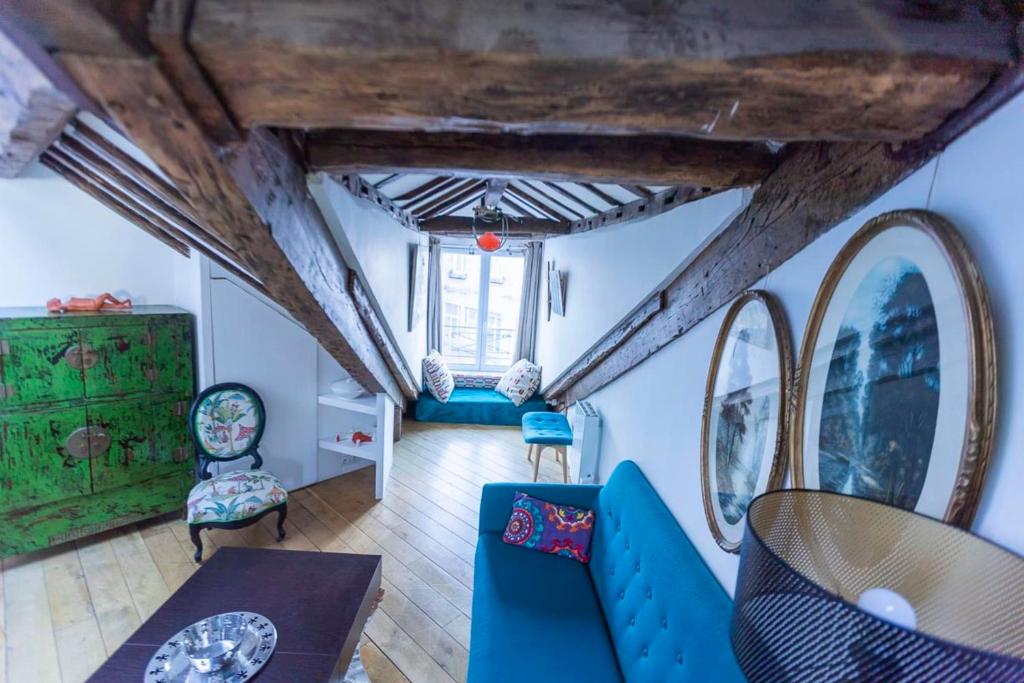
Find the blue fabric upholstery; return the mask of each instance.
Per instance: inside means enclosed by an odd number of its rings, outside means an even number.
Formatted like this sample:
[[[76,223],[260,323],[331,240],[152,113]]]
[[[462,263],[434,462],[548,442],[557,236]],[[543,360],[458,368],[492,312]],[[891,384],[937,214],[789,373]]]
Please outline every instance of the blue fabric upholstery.
[[[517,426],[521,424],[522,416],[530,411],[547,411],[547,405],[542,397],[536,395],[518,407],[506,397],[489,388],[460,388],[456,387],[447,403],[442,403],[428,393],[421,393],[416,404],[415,415],[416,421],[433,422]]]
[[[635,463],[621,462],[604,487],[548,484],[493,484],[483,487],[475,571],[469,677],[470,683],[523,679],[532,681],[613,680],[641,683],[652,681],[744,681],[731,649],[728,630],[733,604]],[[597,513],[589,565],[504,544],[501,538],[516,490],[553,502],[595,509]],[[581,622],[593,618],[592,600],[599,605],[600,630],[595,623],[584,627]],[[586,666],[586,671],[573,671],[572,665]]]
[[[744,681],[732,652],[729,635],[732,602],[636,464],[628,460],[618,466],[599,495],[598,515],[592,540],[590,571],[626,681]]]
[[[572,444],[573,436],[567,418],[560,413],[550,412],[530,412],[522,416],[522,430],[524,441],[528,444],[567,445]]]
[[[598,601],[586,566],[572,559],[523,549],[503,543],[500,533],[481,533],[476,550],[469,680],[491,683],[502,681],[585,681],[589,683],[618,683],[622,680]]]

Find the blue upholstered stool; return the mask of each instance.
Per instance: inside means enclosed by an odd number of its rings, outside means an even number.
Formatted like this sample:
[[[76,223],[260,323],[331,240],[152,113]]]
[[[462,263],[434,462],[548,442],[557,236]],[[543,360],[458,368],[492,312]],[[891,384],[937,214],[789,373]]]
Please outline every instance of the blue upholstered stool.
[[[541,453],[544,448],[549,447],[554,449],[556,462],[561,461],[563,472],[563,479],[565,483],[569,482],[568,468],[566,453],[566,446],[572,443],[573,437],[567,418],[563,414],[552,412],[530,412],[523,415],[522,420],[522,429],[524,441],[528,444],[528,461],[533,461],[534,465],[534,482],[538,479]],[[536,461],[532,460],[536,454]]]

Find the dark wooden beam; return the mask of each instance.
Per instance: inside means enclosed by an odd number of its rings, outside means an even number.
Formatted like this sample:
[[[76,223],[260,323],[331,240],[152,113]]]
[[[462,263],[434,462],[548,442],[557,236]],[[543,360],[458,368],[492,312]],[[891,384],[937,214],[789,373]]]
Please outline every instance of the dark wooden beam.
[[[378,346],[388,349],[384,356],[395,377],[399,382],[405,395],[418,395],[420,386],[391,337],[386,326],[378,315],[355,271],[350,271],[349,289],[360,316]]]
[[[567,134],[551,135],[516,135],[347,130],[314,131],[308,138],[307,154],[311,167],[333,172],[424,172],[483,178],[525,176],[552,180],[664,185],[688,184],[727,187],[755,184],[763,179],[774,165],[774,157],[764,145],[751,143],[718,141],[662,136],[623,136]]]
[[[568,234],[568,228],[566,224],[544,219],[528,218],[517,220],[509,218],[509,234],[513,236],[548,235],[561,235]],[[472,235],[472,218],[456,216],[441,216],[421,222],[420,229],[424,232],[454,235]]]
[[[632,333],[616,342],[617,329],[613,330],[594,347],[604,349],[600,354],[583,356],[562,373],[573,380],[544,388],[544,395],[566,404],[581,399],[604,387],[682,335],[818,238],[924,164],[928,156],[905,160],[894,160],[884,144],[854,143],[802,143],[787,150],[784,160],[753,196],[751,203],[716,237],[658,294],[665,301],[662,309],[634,328]]]
[[[439,201],[443,201],[473,183],[473,179],[457,178],[449,178],[435,186],[432,190],[425,192],[415,199],[405,204],[403,208],[417,215],[431,207]]]
[[[484,197],[484,204],[487,206],[497,206],[506,190],[509,183],[509,179],[497,178],[488,178],[486,190]]]
[[[663,296],[660,292],[653,295],[646,300],[581,356],[579,360],[571,365],[545,387],[545,396],[559,396],[584,376],[588,371],[606,358],[665,306]]]
[[[470,178],[461,180],[445,192],[428,202],[411,210],[417,217],[421,219],[429,217],[439,209],[456,201],[480,188],[484,188],[484,183],[476,179]]]
[[[60,133],[63,128],[75,115],[78,106],[24,51],[0,29],[0,178],[11,178],[16,176],[37,157]],[[37,59],[50,59],[40,50]]]
[[[546,220],[541,212],[518,203],[509,196],[504,196],[501,201],[501,202],[521,215],[530,218]]]
[[[508,194],[530,207],[539,210],[542,214],[560,222],[568,222],[568,218],[555,209],[551,207],[545,202],[523,191],[519,188],[515,186],[508,186]]]
[[[605,192],[591,183],[580,183],[580,186],[596,196],[613,207],[623,206],[623,202]]]
[[[145,208],[74,160],[60,150],[48,149],[40,159],[43,164],[110,209],[159,241],[185,257],[189,257],[189,247],[170,230],[162,219],[147,212]]]
[[[377,188],[358,175],[349,175],[345,176],[332,176],[352,194],[360,199],[364,199],[374,204],[381,210],[404,227],[413,230],[418,230],[417,219],[410,213],[397,205],[386,195]]]
[[[565,203],[548,192],[535,181],[530,181],[523,179],[518,179],[522,185],[543,198],[553,206],[558,207],[562,213],[569,214],[575,218],[581,218],[586,215],[579,210]],[[576,203],[582,207],[587,205],[576,199]],[[562,191],[563,195],[573,196],[569,193],[566,193]]]
[[[236,261],[223,255],[223,247],[219,245],[215,248],[187,228],[180,215],[165,218],[166,204],[156,212],[153,207],[152,197],[137,193],[136,189],[127,189],[130,185],[126,178],[106,175],[103,170],[64,148],[53,146],[41,155],[41,162],[49,168],[145,232],[186,256],[190,247],[203,254],[248,285],[267,297],[271,296],[260,282],[238,265]]]
[[[583,232],[620,223],[649,218],[671,210],[685,203],[707,196],[711,192],[691,187],[675,187],[616,207],[589,217],[581,218],[570,223],[570,231],[574,233]]]
[[[418,199],[439,186],[452,180],[449,176],[439,176],[429,180],[398,196],[392,199],[396,202],[411,202]]]
[[[393,173],[388,175],[384,178],[374,183],[373,182],[373,187],[379,190],[380,189],[402,177],[402,174],[398,173]]]
[[[249,131],[245,141],[222,147],[209,138],[199,117],[191,111],[168,77],[161,59],[127,41],[101,39],[75,31],[74,13],[93,6],[84,1],[50,8],[61,21],[36,7],[16,6],[11,14],[21,21],[38,22],[37,33],[64,36],[68,41],[51,47],[57,59],[79,86],[104,108],[125,134],[162,169],[194,209],[199,222],[213,230],[235,249],[247,270],[257,277],[276,300],[369,392],[385,392],[401,406],[406,398],[361,319],[347,288],[348,271],[327,226],[306,187],[305,171],[289,138],[258,130]],[[126,11],[100,14],[100,24],[131,20],[136,14]],[[110,36],[132,34],[133,24],[108,26]],[[83,26],[98,20],[95,12],[82,19]],[[44,10],[52,1],[40,0]]]
[[[550,188],[554,191],[588,210],[592,213],[598,213],[600,210],[579,197],[558,185],[549,181],[543,181],[544,185]],[[586,185],[581,183],[576,183],[581,187],[586,187]]]
[[[266,0],[203,0],[197,3],[188,44],[242,126],[272,125],[299,128],[385,128],[480,131],[636,133],[640,131],[760,140],[906,140],[925,134],[966,103],[1012,58],[1013,19],[999,2],[851,2],[847,0],[795,0],[779,3],[750,0],[626,4],[601,1],[488,3],[481,0],[438,0],[414,5],[367,0],[327,3],[305,0],[277,4]],[[658,184],[685,184],[694,180],[678,178]]]

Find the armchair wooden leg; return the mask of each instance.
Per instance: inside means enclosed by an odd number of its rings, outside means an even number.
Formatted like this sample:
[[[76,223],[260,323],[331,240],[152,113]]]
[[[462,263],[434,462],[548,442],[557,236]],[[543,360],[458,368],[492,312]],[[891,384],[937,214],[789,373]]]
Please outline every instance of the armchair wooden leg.
[[[532,444],[528,444],[527,457],[528,462],[532,462],[532,454],[534,449],[534,445]]]
[[[287,503],[280,508],[278,513],[277,526],[278,535],[276,540],[281,541],[285,538],[285,531],[284,524],[287,514]]]
[[[203,547],[200,535],[201,527],[197,525],[189,525],[190,538],[196,549],[196,551],[193,558],[196,563],[201,563],[202,559]]]
[[[569,483],[569,476],[567,463],[566,448],[565,446],[560,446],[556,448],[556,454],[561,454],[561,461],[563,473],[563,483]]]
[[[539,469],[542,453],[544,446],[539,444],[536,447],[536,451],[534,454],[534,465],[533,480],[534,482],[538,481],[539,475]]]

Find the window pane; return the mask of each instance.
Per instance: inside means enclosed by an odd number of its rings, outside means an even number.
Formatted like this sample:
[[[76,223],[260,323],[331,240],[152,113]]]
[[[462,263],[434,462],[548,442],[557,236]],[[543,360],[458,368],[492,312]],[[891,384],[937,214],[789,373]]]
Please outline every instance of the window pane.
[[[485,366],[509,367],[516,360],[513,355],[519,321],[524,267],[524,257],[491,255],[490,260],[490,273],[488,287],[488,308],[484,362]]]
[[[442,324],[442,353],[449,364],[472,366],[477,365],[478,333],[478,314],[481,262],[480,256],[466,253],[443,251],[441,256],[443,317]]]

